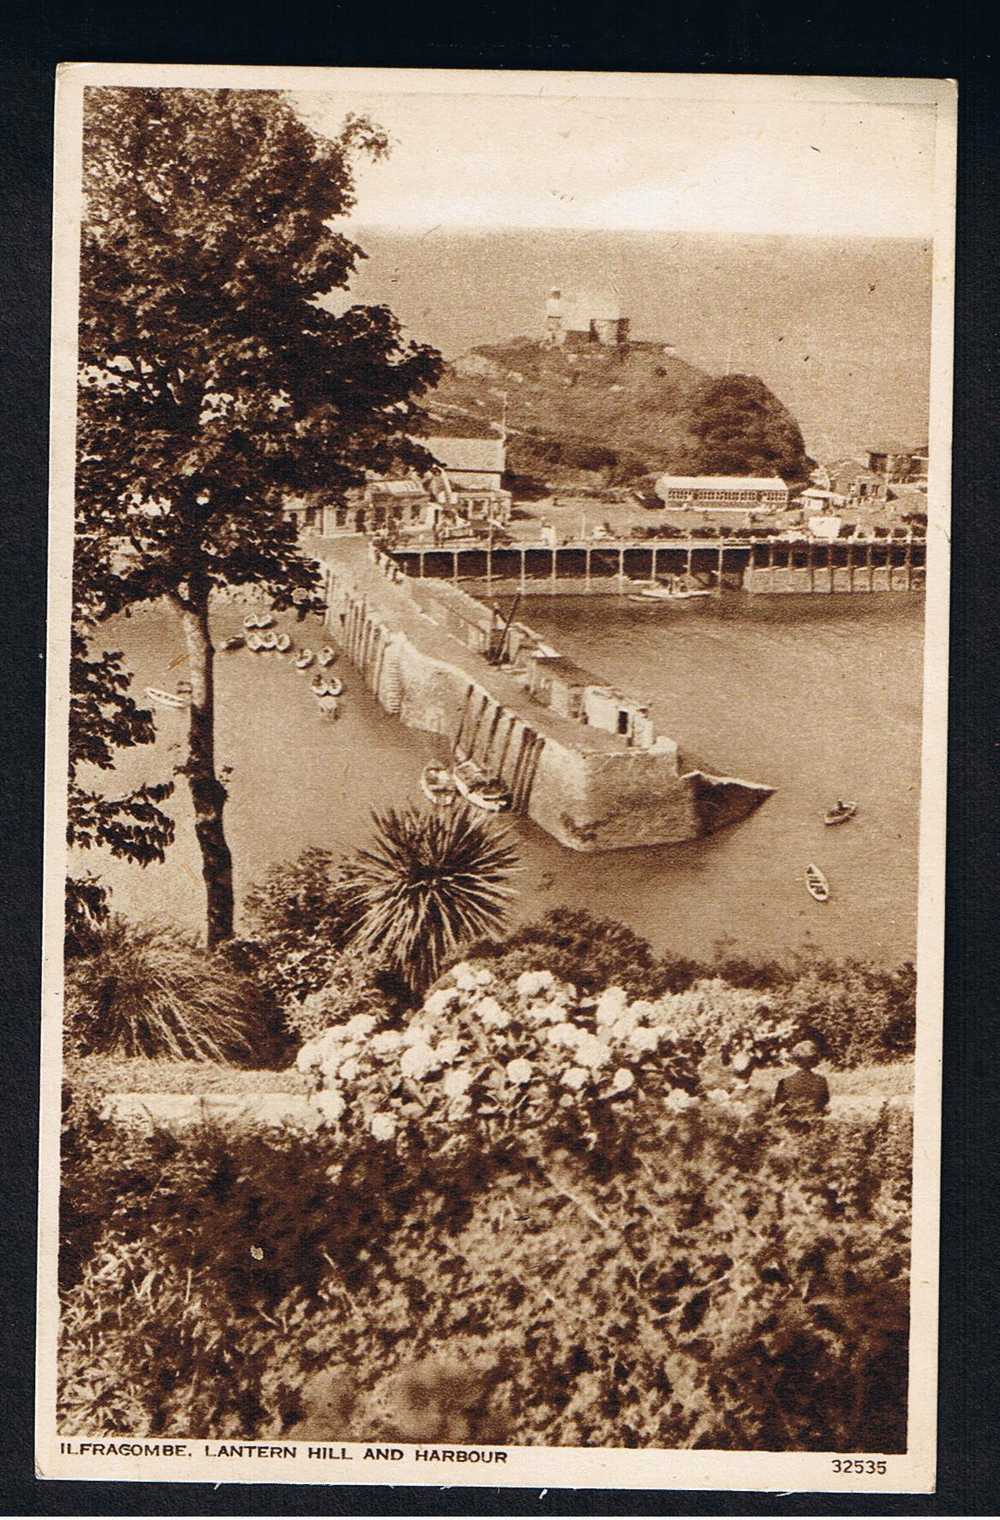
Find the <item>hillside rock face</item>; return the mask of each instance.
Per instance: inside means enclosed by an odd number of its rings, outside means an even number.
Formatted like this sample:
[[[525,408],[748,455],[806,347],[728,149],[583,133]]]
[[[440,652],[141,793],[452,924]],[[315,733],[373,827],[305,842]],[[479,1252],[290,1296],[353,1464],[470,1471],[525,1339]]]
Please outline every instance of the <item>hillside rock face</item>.
[[[573,350],[550,347],[527,338],[478,348],[451,365],[427,404],[436,428],[485,434],[501,414],[505,391],[509,434],[508,467],[514,473],[553,482],[588,475],[614,485],[667,471],[678,473],[779,475],[790,481],[805,480],[810,467],[797,421],[759,378],[746,375],[709,376],[654,343],[633,343],[618,349],[597,346]]]

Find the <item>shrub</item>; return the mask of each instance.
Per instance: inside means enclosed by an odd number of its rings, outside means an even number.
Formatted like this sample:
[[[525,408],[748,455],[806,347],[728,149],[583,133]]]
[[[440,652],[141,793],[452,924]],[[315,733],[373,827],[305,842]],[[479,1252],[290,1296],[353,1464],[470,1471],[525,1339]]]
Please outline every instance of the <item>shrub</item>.
[[[337,971],[341,952],[356,926],[356,915],[351,910],[347,888],[330,851],[308,847],[297,859],[272,866],[259,883],[255,884],[244,898],[246,937],[232,948],[231,954],[274,994],[283,1007],[320,990]]]
[[[243,1062],[269,1058],[273,1053],[275,1013],[252,981],[234,969],[223,955],[207,953],[195,940],[170,927],[155,922],[135,923],[118,916],[110,920],[92,953],[74,958],[67,967],[64,1031],[69,1048],[82,1055],[94,1053]]]
[[[824,960],[803,968],[789,985],[773,995],[774,1009],[795,1024],[799,1037],[807,1035],[817,1040],[825,1056],[838,1067],[851,1067],[869,1063],[884,1063],[912,1055],[915,1043],[915,1011],[916,975],[911,962],[889,972],[856,960],[840,962]]]
[[[906,1122],[888,1114],[865,1124],[812,1123],[794,1131],[743,1105],[698,1103],[680,1112],[653,1104],[654,1118],[602,1173],[555,1143],[537,1155],[513,1142],[477,1150],[413,1149],[333,1135],[228,1131],[209,1125],[177,1137],[82,1124],[64,1152],[67,1243],[81,1267],[63,1295],[60,1429],[65,1433],[115,1431],[261,1439],[308,1431],[313,1438],[494,1440],[526,1444],[900,1451],[905,1447],[909,1142]]]

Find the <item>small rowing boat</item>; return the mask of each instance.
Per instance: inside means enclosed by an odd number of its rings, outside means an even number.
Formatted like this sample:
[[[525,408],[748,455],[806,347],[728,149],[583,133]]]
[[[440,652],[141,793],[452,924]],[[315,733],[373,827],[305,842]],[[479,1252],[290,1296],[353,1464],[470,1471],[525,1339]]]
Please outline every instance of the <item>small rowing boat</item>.
[[[243,620],[243,625],[246,630],[256,629],[259,626],[256,613],[248,613]]]
[[[820,903],[825,903],[830,898],[830,888],[826,877],[817,865],[810,863],[805,869],[805,878],[807,889],[812,897]]]
[[[451,806],[455,800],[457,788],[450,770],[445,766],[431,762],[423,767],[420,778],[420,785],[427,799],[435,806]]]
[[[838,801],[834,807],[825,813],[824,822],[826,826],[835,826],[846,822],[855,816],[857,809],[857,804],[853,802]]]
[[[246,648],[252,652],[260,652],[263,647],[262,635],[255,633],[249,633],[246,638]]]
[[[247,641],[244,636],[238,635],[223,640],[220,645],[220,651],[225,652],[233,651],[238,649],[244,647]]]
[[[291,648],[291,640],[289,634],[282,632],[276,636],[275,649],[280,653],[285,653]]]
[[[324,694],[318,698],[318,704],[320,716],[326,718],[335,719],[338,715],[339,707],[339,703],[337,698],[328,694]]]
[[[273,632],[268,632],[260,635],[260,647],[263,652],[274,652],[277,647],[277,635]]]
[[[324,646],[318,654],[317,658],[319,665],[325,668],[332,664],[335,660],[337,656],[336,651],[330,646]]]
[[[294,662],[296,668],[300,670],[306,670],[311,666],[314,660],[314,655],[311,649],[303,647],[300,651]]]
[[[258,614],[256,625],[258,629],[266,629],[272,627],[275,621],[273,614],[266,611]]]
[[[464,759],[455,764],[452,774],[455,784],[461,794],[470,804],[488,812],[495,813],[509,810],[512,804],[511,792],[499,779],[490,775],[472,759]]]
[[[146,687],[145,693],[153,703],[159,706],[172,709],[182,709],[190,704],[190,694],[184,694],[172,693],[156,687]]]

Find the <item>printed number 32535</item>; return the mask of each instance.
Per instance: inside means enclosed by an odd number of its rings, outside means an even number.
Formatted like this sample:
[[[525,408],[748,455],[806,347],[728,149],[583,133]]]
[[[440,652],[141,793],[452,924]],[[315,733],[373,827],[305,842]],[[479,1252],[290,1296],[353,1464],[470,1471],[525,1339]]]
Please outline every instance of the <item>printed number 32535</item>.
[[[833,1459],[833,1469],[834,1473],[851,1474],[877,1474],[884,1475],[887,1470],[887,1462],[883,1459],[858,1459]]]

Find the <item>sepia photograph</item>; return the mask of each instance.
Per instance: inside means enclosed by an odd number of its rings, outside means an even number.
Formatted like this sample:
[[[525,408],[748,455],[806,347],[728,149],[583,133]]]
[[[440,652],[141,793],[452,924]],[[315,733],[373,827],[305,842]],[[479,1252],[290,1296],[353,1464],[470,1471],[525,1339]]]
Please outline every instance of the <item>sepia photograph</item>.
[[[40,1476],[235,1482],[487,1484],[929,1492],[934,1484],[955,88],[940,80],[70,65],[58,77],[37,1442]]]

